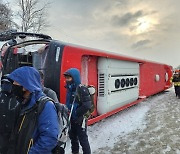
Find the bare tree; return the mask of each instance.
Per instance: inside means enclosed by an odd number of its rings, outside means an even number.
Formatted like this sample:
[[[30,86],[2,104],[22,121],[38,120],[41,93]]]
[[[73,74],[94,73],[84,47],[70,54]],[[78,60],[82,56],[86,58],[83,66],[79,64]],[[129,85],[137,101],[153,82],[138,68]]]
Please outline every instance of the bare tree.
[[[47,17],[47,10],[50,4],[51,3],[47,3],[41,4],[44,2],[41,0],[17,0],[18,6],[19,6],[19,10],[17,14],[17,17],[19,17],[20,23],[19,29],[24,32],[39,32],[43,29],[48,26],[48,21],[46,17]]]
[[[3,5],[2,1],[0,1],[0,32],[10,29],[12,26],[12,12],[10,8],[9,7],[8,3],[4,4]]]

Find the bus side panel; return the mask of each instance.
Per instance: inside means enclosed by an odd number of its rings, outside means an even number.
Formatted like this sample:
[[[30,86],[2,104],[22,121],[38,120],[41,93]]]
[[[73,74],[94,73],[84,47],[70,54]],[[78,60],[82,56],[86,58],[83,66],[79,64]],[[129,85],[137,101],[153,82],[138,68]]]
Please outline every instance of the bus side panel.
[[[140,97],[141,96],[149,96],[157,93],[169,88],[170,84],[169,80],[171,76],[172,73],[170,69],[170,66],[165,67],[165,66],[166,65],[153,62],[145,61],[118,55],[112,54],[105,52],[100,52],[95,50],[73,46],[68,46],[66,45],[63,52],[62,59],[60,78],[60,92],[61,90],[60,102],[65,103],[66,97],[65,99],[66,89],[64,88],[65,82],[65,78],[64,80],[63,73],[68,69],[74,67],[80,70],[81,74],[81,78],[86,78],[81,81],[86,84],[91,84],[95,86],[98,89],[97,82],[98,82],[97,75],[98,74],[97,67],[97,62],[100,57],[109,58],[118,60],[122,60],[127,61],[140,63],[139,64],[139,99],[136,101],[107,113],[100,115],[94,114],[94,118],[90,120],[90,124],[94,123],[109,116],[118,112],[134,104],[136,104],[146,98],[144,97]],[[86,66],[82,64],[82,60],[85,56],[87,59]],[[166,79],[165,74],[168,74],[168,80]],[[95,102],[97,103],[97,95],[95,98]],[[84,70],[86,70],[85,74],[83,74]],[[98,92],[98,90],[97,91],[96,89],[96,95]]]
[[[65,85],[65,79],[63,75],[64,72],[68,69],[74,67],[72,68],[76,68],[80,70],[81,68],[81,54],[72,48],[71,48],[67,46],[65,46],[64,49],[62,57],[61,69],[60,78],[60,92],[61,90],[60,101],[61,103],[65,103],[66,97],[66,88],[64,87]]]
[[[165,75],[167,71],[164,67],[164,65],[158,64],[147,62],[148,63],[140,64],[140,96],[148,96],[153,95],[162,91],[165,89],[165,85],[166,86],[168,81],[166,81],[165,76]]]

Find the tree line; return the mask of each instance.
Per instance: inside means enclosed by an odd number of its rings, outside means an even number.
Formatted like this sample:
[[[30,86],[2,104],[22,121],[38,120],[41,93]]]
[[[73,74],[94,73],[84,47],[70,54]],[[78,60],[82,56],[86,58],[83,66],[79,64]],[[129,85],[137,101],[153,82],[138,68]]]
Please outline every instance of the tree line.
[[[15,29],[19,31],[26,32],[35,32],[37,33],[44,29],[44,28],[49,26],[47,18],[47,11],[50,6],[50,3],[48,2],[44,3],[44,1],[40,0],[15,0],[17,6],[15,7],[17,8],[12,10],[10,6],[10,3],[6,2],[3,2],[3,0],[0,0],[0,15],[1,13],[0,20],[0,32],[12,29]]]

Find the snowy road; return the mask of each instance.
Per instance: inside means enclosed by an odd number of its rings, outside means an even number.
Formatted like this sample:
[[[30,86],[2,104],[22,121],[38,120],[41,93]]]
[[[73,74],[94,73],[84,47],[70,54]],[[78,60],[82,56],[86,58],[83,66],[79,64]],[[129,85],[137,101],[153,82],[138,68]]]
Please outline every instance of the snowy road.
[[[104,120],[88,128],[89,133],[89,137],[91,144],[93,154],[180,154],[180,99],[177,99],[174,94],[173,87],[165,92],[151,97],[145,101]]]
[[[165,92],[159,94],[151,97],[146,100],[119,113],[93,125],[88,127],[88,133],[92,151],[92,154],[180,154],[180,99],[176,99],[173,89],[173,87]],[[68,154],[70,153],[70,147],[68,144],[66,152]]]

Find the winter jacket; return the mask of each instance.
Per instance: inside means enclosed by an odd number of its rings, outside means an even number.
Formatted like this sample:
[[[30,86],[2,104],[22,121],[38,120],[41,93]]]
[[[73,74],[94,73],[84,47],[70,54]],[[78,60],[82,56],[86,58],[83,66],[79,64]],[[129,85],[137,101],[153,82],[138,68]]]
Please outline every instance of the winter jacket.
[[[180,76],[178,74],[174,74],[173,77],[171,77],[170,81],[173,82],[174,86],[180,86]]]
[[[6,91],[1,91],[0,94],[0,154],[7,154],[7,151],[9,147],[9,139],[11,135],[12,130],[14,126],[17,116],[16,112],[18,108],[18,102],[16,100],[15,96],[10,93],[9,93]],[[15,109],[16,107],[16,111]]]
[[[88,89],[84,89],[83,85],[82,88],[78,86],[81,84],[80,74],[79,70],[75,68],[71,68],[66,71],[65,74],[68,74],[73,78],[72,83],[66,83],[67,92],[66,97],[66,105],[70,111],[72,106],[72,105],[75,95],[76,97],[74,104],[72,115],[71,119],[75,121],[80,120],[82,120],[83,116],[91,107],[91,99],[89,94],[87,90]],[[78,99],[77,94],[79,90],[79,92],[80,98],[81,99]]]
[[[26,104],[22,106],[21,112],[17,124],[18,130],[15,130],[15,139],[16,153],[21,153],[25,152],[31,154],[51,154],[51,150],[56,146],[57,142],[58,134],[59,130],[58,123],[58,119],[56,109],[53,103],[50,101],[46,103],[44,108],[38,117],[37,123],[36,124],[35,129],[32,130],[33,133],[29,133],[27,132],[31,132],[31,126],[28,126],[31,122],[32,121],[30,117],[35,115],[30,112],[27,111],[30,111],[35,107],[37,102],[40,97],[44,96],[41,85],[40,80],[40,76],[37,70],[32,67],[24,66],[26,67],[21,67],[12,72],[8,77],[14,81],[18,82],[21,85],[31,93],[31,96],[29,100]],[[22,148],[27,147],[27,150]],[[26,112],[30,114],[25,114]],[[22,145],[25,144],[24,146]]]

